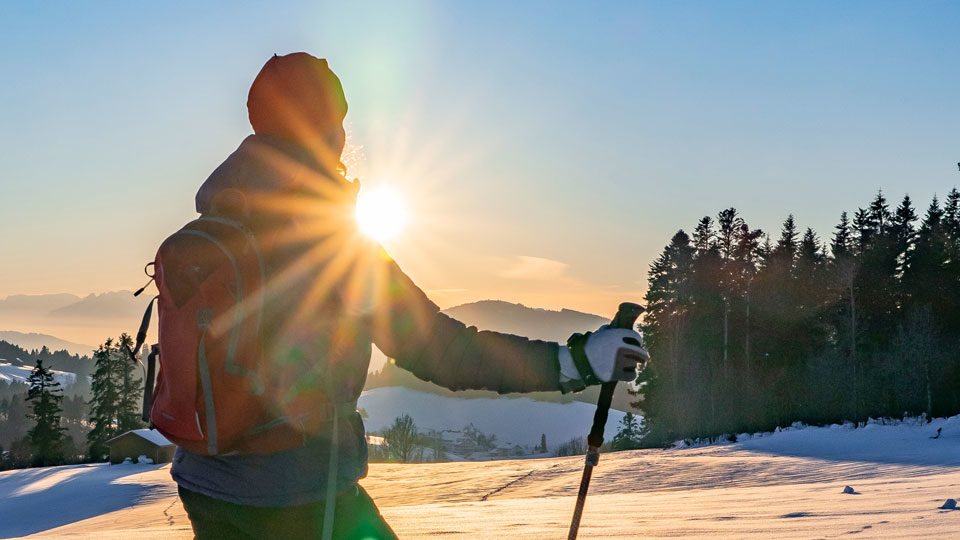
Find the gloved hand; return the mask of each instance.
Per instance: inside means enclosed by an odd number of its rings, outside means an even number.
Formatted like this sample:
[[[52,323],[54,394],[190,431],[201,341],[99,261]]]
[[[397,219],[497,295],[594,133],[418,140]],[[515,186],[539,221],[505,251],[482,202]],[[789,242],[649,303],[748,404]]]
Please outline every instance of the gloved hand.
[[[596,331],[583,334],[573,334],[568,340],[566,347],[561,346],[559,350],[560,376],[560,387],[563,392],[578,391],[590,385],[613,381],[633,381],[636,377],[637,365],[646,363],[649,359],[649,354],[641,345],[641,336],[635,330],[615,328],[604,325]]]

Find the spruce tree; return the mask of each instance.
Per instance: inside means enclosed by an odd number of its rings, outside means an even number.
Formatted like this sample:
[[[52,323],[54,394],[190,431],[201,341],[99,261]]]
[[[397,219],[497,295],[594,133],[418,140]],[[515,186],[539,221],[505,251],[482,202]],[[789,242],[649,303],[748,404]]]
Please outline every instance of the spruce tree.
[[[642,371],[638,382],[644,389],[642,398],[631,405],[644,408],[646,418],[657,418],[650,424],[661,430],[656,437],[663,440],[685,433],[687,417],[692,413],[689,400],[683,400],[680,394],[681,383],[686,383],[688,369],[690,344],[688,339],[690,315],[693,308],[692,285],[693,262],[695,250],[690,237],[681,229],[672,238],[659,257],[652,263],[648,275],[648,289],[645,297],[647,306],[644,318],[645,344],[658,361]]]
[[[134,346],[133,339],[124,332],[116,343],[117,368],[119,373],[119,395],[117,423],[119,433],[124,433],[131,430],[138,429],[143,427],[141,406],[143,393],[142,379],[137,376],[138,364],[134,363],[126,352],[128,348]]]
[[[850,254],[851,248],[851,235],[850,224],[847,212],[845,211],[841,213],[841,221],[835,228],[835,232],[831,244],[831,253],[834,258],[840,258],[845,257]]]
[[[33,466],[42,466],[57,465],[63,463],[63,434],[65,430],[60,424],[61,403],[63,398],[61,385],[53,376],[50,369],[43,366],[42,360],[37,360],[36,366],[28,379],[30,386],[27,397],[27,401],[32,401],[32,409],[28,417],[34,421],[34,426],[29,430],[28,435],[33,454]]]
[[[869,225],[873,233],[880,235],[886,233],[891,221],[891,214],[886,199],[881,190],[880,189],[869,207],[867,215]]]
[[[92,428],[87,435],[90,459],[97,461],[108,452],[106,442],[116,436],[130,430],[142,427],[139,408],[142,391],[140,378],[135,376],[136,365],[132,362],[125,350],[124,344],[129,346],[132,341],[128,335],[124,334],[116,341],[111,338],[101,345],[94,354],[96,365],[91,384],[92,396],[89,415]]]
[[[952,189],[943,207],[935,197],[918,227],[912,199],[905,196],[892,213],[882,192],[851,218],[843,212],[830,240],[829,254],[811,228],[798,235],[797,223],[789,216],[775,244],[748,228],[733,208],[721,211],[715,221],[708,217],[700,219],[692,239],[680,230],[650,267],[643,338],[654,359],[638,379],[640,400],[633,405],[641,408],[650,431],[643,441],[648,445],[746,431],[768,430],[798,421],[821,423],[918,413],[949,415],[960,412],[960,280],[960,192]]]
[[[771,255],[773,259],[783,265],[784,269],[791,269],[798,250],[797,237],[798,235],[794,217],[791,213],[784,222],[782,227],[781,234]]]
[[[615,450],[628,450],[640,448],[643,436],[641,427],[635,415],[628,411],[619,424],[617,432],[611,442],[611,447]]]

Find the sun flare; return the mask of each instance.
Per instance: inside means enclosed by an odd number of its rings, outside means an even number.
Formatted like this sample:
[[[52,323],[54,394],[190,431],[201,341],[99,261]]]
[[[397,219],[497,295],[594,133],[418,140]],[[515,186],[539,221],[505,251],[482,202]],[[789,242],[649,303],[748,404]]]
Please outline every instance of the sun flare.
[[[356,208],[356,217],[360,230],[369,237],[381,242],[396,238],[402,231],[408,220],[407,206],[400,193],[393,189],[385,187],[378,187],[369,189],[361,189],[358,198]]]

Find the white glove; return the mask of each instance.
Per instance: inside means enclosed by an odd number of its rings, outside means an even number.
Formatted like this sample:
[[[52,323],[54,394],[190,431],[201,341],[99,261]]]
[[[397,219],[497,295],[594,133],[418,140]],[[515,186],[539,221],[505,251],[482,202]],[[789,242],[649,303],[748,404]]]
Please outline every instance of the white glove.
[[[565,391],[577,391],[587,385],[613,381],[633,381],[636,377],[637,364],[643,364],[649,360],[649,354],[641,345],[641,335],[630,329],[611,328],[606,325],[584,337],[576,334],[567,342],[573,349],[561,346],[559,350],[560,376],[561,388]],[[574,355],[584,355],[588,365],[578,368]],[[588,367],[591,372],[582,373],[584,368]]]

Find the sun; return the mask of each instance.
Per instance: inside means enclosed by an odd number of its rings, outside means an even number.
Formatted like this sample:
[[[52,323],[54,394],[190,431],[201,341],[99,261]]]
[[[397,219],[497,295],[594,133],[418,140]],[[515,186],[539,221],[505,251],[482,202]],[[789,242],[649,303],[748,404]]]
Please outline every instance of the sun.
[[[357,199],[356,210],[356,220],[361,231],[366,235],[380,242],[388,241],[397,237],[402,231],[408,220],[407,206],[400,193],[390,187],[376,187],[371,189],[362,188]]]

